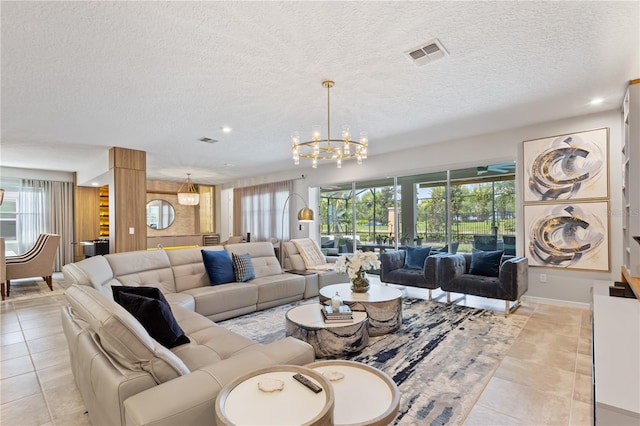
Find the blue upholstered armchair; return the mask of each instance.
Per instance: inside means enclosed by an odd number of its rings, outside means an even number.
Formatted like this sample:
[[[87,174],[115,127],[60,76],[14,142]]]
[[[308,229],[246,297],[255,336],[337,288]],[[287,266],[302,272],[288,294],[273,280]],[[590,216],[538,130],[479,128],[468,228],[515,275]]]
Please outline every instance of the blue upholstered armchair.
[[[496,276],[491,276],[471,274],[472,254],[468,253],[443,255],[440,260],[440,266],[441,270],[439,286],[444,291],[505,300],[505,314],[512,312],[520,306],[520,298],[528,289],[528,260],[524,257],[502,255],[500,261]],[[510,301],[517,303],[510,307]]]

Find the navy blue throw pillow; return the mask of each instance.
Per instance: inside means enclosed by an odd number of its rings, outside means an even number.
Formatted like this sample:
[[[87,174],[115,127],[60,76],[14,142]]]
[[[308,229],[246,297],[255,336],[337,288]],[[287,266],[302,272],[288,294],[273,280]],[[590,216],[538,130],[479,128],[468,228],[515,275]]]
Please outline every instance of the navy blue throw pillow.
[[[132,286],[112,286],[113,300],[120,304],[120,294],[123,292],[136,295],[143,296],[162,301],[168,304],[168,303],[159,288],[153,287],[140,286],[136,287]]]
[[[472,251],[471,265],[470,266],[469,274],[491,277],[498,277],[501,259],[503,254],[503,250],[489,251],[483,251],[474,248]]]
[[[216,285],[232,282],[236,281],[232,259],[227,252],[223,250],[219,251],[201,250],[206,271],[207,271],[211,285]]]
[[[119,294],[119,304],[135,317],[147,331],[149,335],[168,349],[191,342],[175,320],[169,305],[161,300],[122,291]]]
[[[431,250],[431,246],[419,247],[411,247],[406,247],[405,262],[404,267],[412,269],[423,269],[425,260],[429,255]]]

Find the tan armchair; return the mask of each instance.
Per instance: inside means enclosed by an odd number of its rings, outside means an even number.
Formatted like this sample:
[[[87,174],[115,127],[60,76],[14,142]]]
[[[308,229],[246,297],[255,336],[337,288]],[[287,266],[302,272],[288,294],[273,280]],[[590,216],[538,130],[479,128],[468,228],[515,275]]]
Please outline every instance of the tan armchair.
[[[6,258],[6,296],[10,296],[10,280],[14,279],[36,277],[42,277],[52,291],[52,284],[53,264],[57,253],[60,241],[60,235],[52,234],[41,234],[32,248],[22,255],[9,257]],[[5,283],[2,282],[1,287],[2,298],[4,301],[5,295]]]

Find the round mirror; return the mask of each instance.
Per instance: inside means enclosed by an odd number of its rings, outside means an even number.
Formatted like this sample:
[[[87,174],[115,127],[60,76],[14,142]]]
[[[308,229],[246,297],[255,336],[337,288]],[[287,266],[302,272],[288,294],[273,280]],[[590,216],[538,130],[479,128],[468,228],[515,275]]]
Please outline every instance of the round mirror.
[[[159,230],[167,228],[174,222],[175,216],[175,210],[171,203],[165,200],[159,200],[150,200],[146,205],[147,219],[147,226],[153,229]]]

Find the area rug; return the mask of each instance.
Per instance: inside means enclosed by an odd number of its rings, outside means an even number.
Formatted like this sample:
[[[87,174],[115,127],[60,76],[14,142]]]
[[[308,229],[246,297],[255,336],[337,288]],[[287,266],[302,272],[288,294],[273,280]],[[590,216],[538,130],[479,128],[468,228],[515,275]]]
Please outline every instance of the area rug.
[[[10,297],[6,297],[3,303],[33,298],[50,296],[63,294],[65,289],[64,280],[60,280],[54,279],[52,283],[53,291],[51,291],[43,279],[22,279],[18,280],[11,280]]]
[[[462,423],[482,392],[487,383],[526,322],[527,317],[516,315],[505,316],[496,312],[406,297],[403,301],[403,324],[400,330],[392,334],[370,338],[370,343],[361,353],[344,358],[373,366],[387,373],[397,384],[402,395],[399,412],[393,424],[400,425],[457,425]],[[289,304],[217,323],[221,326],[259,342],[266,343],[285,337],[285,312],[297,304]],[[313,299],[298,303],[311,303]]]

